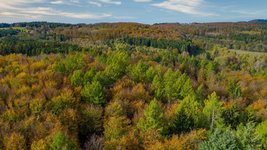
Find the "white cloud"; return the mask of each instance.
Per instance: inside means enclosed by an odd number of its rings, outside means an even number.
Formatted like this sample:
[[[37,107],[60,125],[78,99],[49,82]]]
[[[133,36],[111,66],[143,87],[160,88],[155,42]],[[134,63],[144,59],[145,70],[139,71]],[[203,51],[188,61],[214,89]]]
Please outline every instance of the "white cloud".
[[[70,0],[71,3],[80,3],[80,1],[78,0]]]
[[[133,0],[136,2],[151,2],[153,0]]]
[[[117,19],[124,20],[136,19],[136,17],[128,16],[115,16],[111,18]]]
[[[8,17],[15,18],[22,18],[37,19],[41,17],[37,15],[34,16],[25,14],[21,14],[10,12],[0,12],[0,16],[2,17],[6,17],[10,18]]]
[[[165,0],[164,2],[152,4],[152,5],[157,7],[166,9],[182,13],[194,15],[207,16],[212,16],[213,14],[200,11],[199,8],[203,5],[204,1],[205,0]]]
[[[53,1],[49,3],[53,4],[63,4],[63,1],[59,0],[60,1]]]
[[[27,14],[35,14],[39,15],[54,16],[61,16],[70,18],[85,19],[96,19],[108,17],[112,17],[111,16],[110,14],[102,14],[98,15],[89,13],[76,13],[68,12],[58,11],[48,7],[40,7],[38,8],[33,8],[29,10],[25,10],[21,11],[22,13]]]
[[[101,3],[93,1],[89,1],[88,4],[95,5],[93,6],[101,7],[103,5]]]
[[[10,0],[6,1],[7,0],[0,2],[0,17],[21,18],[29,19],[27,18],[35,19],[39,19],[46,16],[57,16],[70,18],[83,19],[98,19],[110,17],[112,16],[111,14],[103,13],[98,14],[94,13],[84,12],[74,12],[61,10],[57,7],[58,8],[48,7],[34,7],[34,5],[36,5],[45,6],[42,4],[52,4],[52,5],[56,4],[58,5],[67,4],[71,2],[74,3],[79,3],[79,0],[67,0],[69,1],[63,0],[50,1],[48,0]]]
[[[121,1],[107,0],[97,0],[100,2],[108,4],[121,5],[123,3]]]
[[[102,7],[104,4],[115,5],[121,5],[122,3],[122,1],[120,0],[91,0],[86,2],[88,3],[87,4],[93,5],[98,7]]]

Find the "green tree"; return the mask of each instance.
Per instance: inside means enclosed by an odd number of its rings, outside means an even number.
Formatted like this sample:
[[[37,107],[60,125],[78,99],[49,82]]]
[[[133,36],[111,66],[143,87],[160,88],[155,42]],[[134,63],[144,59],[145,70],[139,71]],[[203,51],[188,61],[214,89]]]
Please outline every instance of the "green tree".
[[[70,78],[71,84],[74,86],[78,86],[82,85],[83,79],[83,72],[80,70],[76,70],[76,72],[75,70]]]
[[[208,100],[205,101],[205,105],[203,109],[203,115],[204,113],[206,120],[207,118],[207,127],[209,127],[211,129],[219,125],[222,125],[223,121],[222,116],[221,118],[222,112],[222,103],[218,101],[218,98],[215,92],[212,93],[212,94],[208,96]]]
[[[161,77],[157,75],[154,78],[152,82],[152,89],[154,90],[156,97],[156,98],[169,102],[180,99],[182,99],[189,95],[193,95],[195,94],[191,84],[190,78],[185,74],[180,75],[182,74],[177,70],[178,71],[172,71],[172,69],[168,69],[164,74],[163,77]]]
[[[127,66],[129,62],[129,57],[127,53],[123,51],[116,51],[112,53],[111,53],[109,57],[107,57],[107,61],[106,62],[107,66],[104,71],[104,75],[106,79],[106,83],[109,84],[111,84],[121,77],[125,72]]]
[[[74,106],[78,103],[79,99],[78,101],[74,96],[72,91],[68,89],[65,89],[61,91],[60,95],[59,95],[55,97],[54,96],[50,102],[49,100],[48,106],[47,104],[49,110],[54,114],[58,115],[59,114],[65,110],[72,106]]]
[[[81,53],[76,53],[73,55],[68,55],[68,56],[65,60],[65,65],[66,71],[71,72],[75,70],[78,70],[82,68],[83,66],[84,68],[85,63],[83,59],[83,54]]]
[[[180,72],[178,71],[172,71],[172,69],[168,69],[165,73],[163,77],[164,91],[164,96],[167,100],[167,101],[171,102],[169,101],[177,100],[179,97],[180,91],[182,86],[179,82],[178,84],[179,80]]]
[[[203,117],[204,117],[201,110],[201,106],[197,101],[195,96],[193,95],[189,95],[179,104],[177,109],[176,112],[173,122],[171,123],[170,130],[172,133],[176,133],[187,132],[191,130],[203,127],[203,121],[204,121]]]
[[[148,68],[149,67],[142,62],[143,61],[138,61],[138,63],[130,66],[129,69],[129,75],[134,81],[139,82],[144,82],[146,78],[146,74],[145,74]]]
[[[261,123],[258,125],[257,125],[256,129],[256,133],[257,135],[260,139],[263,146],[263,149],[267,149],[267,120],[265,120],[265,121]]]
[[[65,134],[60,131],[54,136],[54,137],[50,146],[52,150],[72,150],[76,149],[75,145],[71,142]]]
[[[86,84],[82,90],[81,93],[81,95],[84,101],[89,102],[93,104],[95,104],[100,105],[105,103],[104,91],[102,90],[104,90],[101,84],[97,81],[94,81],[90,84]]]
[[[201,150],[236,150],[241,149],[240,145],[238,140],[234,135],[229,129],[226,129],[226,131],[218,130],[220,129],[215,129],[215,131],[209,136],[207,141],[203,141],[200,145],[199,148]]]
[[[241,120],[241,113],[239,109],[241,109],[235,104],[229,107],[230,108],[225,108],[222,112],[222,117],[225,125],[230,126],[233,128],[235,128],[240,124]]]
[[[228,86],[228,92],[230,97],[233,98],[237,98],[242,96],[242,93],[241,88],[237,80],[230,80]]]
[[[255,125],[254,123],[248,123],[245,125],[241,124],[238,126],[236,131],[234,132],[241,145],[241,149],[246,150],[260,150],[261,148],[261,141],[258,135],[256,134]]]
[[[93,69],[88,70],[84,75],[83,78],[83,85],[87,85],[85,84],[90,83],[93,81],[95,74],[96,76],[96,71]]]
[[[199,88],[197,88],[195,93],[197,97],[197,100],[201,103],[199,104],[204,105],[205,93],[205,88],[204,84],[202,84],[197,87]]]
[[[53,70],[56,72],[64,73],[66,70],[64,63],[60,61],[58,61],[54,63],[53,66]],[[62,59],[62,58],[61,57],[61,59]]]
[[[163,111],[161,107],[158,103],[156,99],[153,99],[145,109],[144,112],[144,117],[139,120],[137,126],[137,127],[143,131],[144,131],[151,130],[149,129],[160,131],[158,132],[162,133],[164,125],[164,116]]]
[[[158,75],[156,75],[153,79],[152,83],[151,85],[154,92],[156,98],[162,100],[163,98],[164,92],[164,88],[163,81],[162,77],[161,77]]]
[[[150,83],[152,82],[154,78],[157,73],[153,67],[149,67],[146,71],[145,75],[146,73],[146,81]]]
[[[187,78],[183,84],[182,83],[183,86],[182,87],[179,95],[181,95],[179,96],[183,98],[189,95],[194,95],[194,91],[192,87],[192,85],[190,79],[191,78]]]

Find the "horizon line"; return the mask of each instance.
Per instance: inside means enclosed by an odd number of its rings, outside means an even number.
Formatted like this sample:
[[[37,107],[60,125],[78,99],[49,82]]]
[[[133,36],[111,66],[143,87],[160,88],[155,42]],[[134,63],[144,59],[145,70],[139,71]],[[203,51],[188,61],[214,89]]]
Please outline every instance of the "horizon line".
[[[160,22],[150,23],[152,24],[142,22],[126,21],[103,21],[91,23],[83,23],[85,22],[76,23],[62,22],[44,21],[38,20],[34,21],[30,21],[12,22],[0,22],[0,24],[11,24],[28,23],[56,23],[65,24],[78,25],[83,24],[87,25],[94,24],[105,24],[111,23],[109,24],[116,23],[134,23],[148,25],[165,24],[197,24],[214,23],[253,23],[253,21],[267,21],[267,19],[251,19],[253,20],[233,21],[214,21],[196,22]]]

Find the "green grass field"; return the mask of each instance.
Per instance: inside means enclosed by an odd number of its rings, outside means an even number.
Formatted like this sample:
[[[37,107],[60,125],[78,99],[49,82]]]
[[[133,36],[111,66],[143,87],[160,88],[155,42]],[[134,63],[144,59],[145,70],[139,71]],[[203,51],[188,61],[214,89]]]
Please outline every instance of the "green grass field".
[[[22,32],[27,32],[28,30],[24,27],[13,27],[9,28],[0,28],[0,30],[5,30],[9,29],[20,30]]]
[[[238,54],[246,54],[258,56],[267,55],[267,53],[265,52],[255,52],[251,51],[239,50],[232,49],[229,51],[234,52]]]

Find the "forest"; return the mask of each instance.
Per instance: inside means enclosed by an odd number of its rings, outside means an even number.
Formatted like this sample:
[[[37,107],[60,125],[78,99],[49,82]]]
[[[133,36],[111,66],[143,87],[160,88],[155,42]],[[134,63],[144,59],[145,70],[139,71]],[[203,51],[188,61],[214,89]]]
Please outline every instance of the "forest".
[[[199,23],[186,24],[172,23],[155,24],[151,25],[135,23],[65,24],[61,23],[38,22],[6,24],[0,24],[0,150],[133,150],[262,150],[267,149],[267,24],[256,21],[251,22]]]

